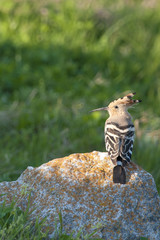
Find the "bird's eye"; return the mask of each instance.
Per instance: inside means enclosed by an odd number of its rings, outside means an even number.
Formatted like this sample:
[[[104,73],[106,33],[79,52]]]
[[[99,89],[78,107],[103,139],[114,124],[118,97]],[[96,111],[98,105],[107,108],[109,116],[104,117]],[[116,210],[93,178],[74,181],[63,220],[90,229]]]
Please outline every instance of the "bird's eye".
[[[115,106],[116,110],[118,107],[119,106]]]

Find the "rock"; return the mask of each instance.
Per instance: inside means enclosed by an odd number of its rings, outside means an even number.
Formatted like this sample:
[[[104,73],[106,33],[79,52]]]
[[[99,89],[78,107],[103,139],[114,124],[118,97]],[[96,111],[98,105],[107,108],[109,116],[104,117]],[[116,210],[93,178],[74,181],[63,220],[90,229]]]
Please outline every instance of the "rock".
[[[50,231],[50,237],[53,237],[55,230],[55,220],[59,215],[60,210],[62,214],[64,232],[70,234],[74,231],[75,235],[82,229],[84,235],[89,234],[97,228],[97,231],[93,237],[107,239],[121,239],[125,240],[140,239],[140,237],[145,237],[156,240],[160,239],[160,231],[159,227],[160,219],[160,199],[158,195],[153,177],[148,173],[134,163],[129,164],[126,168],[127,180],[127,184],[113,184],[112,179],[112,173],[113,165],[108,156],[107,153],[95,152],[80,154],[73,154],[67,157],[55,159],[36,168],[28,167],[16,181],[10,182],[4,182],[0,183],[0,194],[6,194],[2,196],[0,195],[0,203],[6,198],[8,205],[15,196],[18,200],[17,205],[25,210],[27,206],[29,192],[31,193],[30,202],[30,209],[36,209],[31,212],[30,218],[34,220],[37,215],[41,219],[47,216],[47,221]],[[25,190],[28,194],[22,194]]]

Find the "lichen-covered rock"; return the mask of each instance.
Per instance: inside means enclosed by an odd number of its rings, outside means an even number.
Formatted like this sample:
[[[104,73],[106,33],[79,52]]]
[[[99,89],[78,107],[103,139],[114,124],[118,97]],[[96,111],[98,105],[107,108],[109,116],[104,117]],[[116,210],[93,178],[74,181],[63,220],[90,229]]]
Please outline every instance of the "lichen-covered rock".
[[[55,231],[55,220],[58,216],[59,211],[61,211],[63,220],[63,226],[66,233],[70,234],[74,231],[76,235],[81,228],[85,234],[93,232],[93,227],[100,226],[94,236],[95,238],[127,240],[138,239],[141,237],[145,237],[156,240],[160,239],[160,199],[158,195],[153,177],[137,165],[132,163],[126,167],[127,179],[127,184],[122,185],[118,184],[113,184],[112,179],[112,173],[113,165],[106,153],[96,152],[81,154],[73,154],[67,157],[55,159],[36,168],[28,167],[16,181],[12,182],[4,182],[0,183],[0,194],[5,193],[0,199],[1,203],[6,197],[6,202],[10,203],[15,196],[18,200],[18,204],[22,209],[26,208],[28,200],[28,194],[23,194],[24,190],[31,193],[30,204],[30,208],[32,209],[30,218],[33,219],[37,216],[41,219],[47,216],[47,220],[50,230],[50,236],[53,236]]]

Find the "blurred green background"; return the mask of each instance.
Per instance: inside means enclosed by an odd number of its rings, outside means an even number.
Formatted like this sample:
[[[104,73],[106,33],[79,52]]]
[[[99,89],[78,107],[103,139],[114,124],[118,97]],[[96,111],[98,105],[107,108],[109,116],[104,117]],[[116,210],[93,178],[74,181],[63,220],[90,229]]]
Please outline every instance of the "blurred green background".
[[[88,0],[10,0],[1,0],[0,7],[0,180],[14,180],[30,165],[35,167],[54,158],[61,157],[78,152],[105,151],[103,132],[105,119],[108,117],[107,113],[87,113],[92,109],[104,106],[114,99],[122,96],[129,91],[137,92],[137,98],[144,101],[129,111],[132,115],[136,129],[136,136],[132,160],[140,165],[154,176],[159,191],[160,189],[160,106],[160,4],[155,0],[136,1]]]

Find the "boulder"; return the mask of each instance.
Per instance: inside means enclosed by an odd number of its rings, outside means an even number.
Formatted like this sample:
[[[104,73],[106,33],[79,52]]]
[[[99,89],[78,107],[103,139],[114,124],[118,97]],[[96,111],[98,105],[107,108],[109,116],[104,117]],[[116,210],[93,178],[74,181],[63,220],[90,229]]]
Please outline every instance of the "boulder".
[[[160,239],[160,200],[153,177],[147,172],[137,165],[132,162],[126,166],[127,184],[113,184],[112,177],[113,165],[107,153],[94,151],[90,153],[78,153],[62,158],[55,159],[36,168],[28,167],[15,182],[4,182],[0,183],[0,194],[5,194],[0,196],[1,204],[5,198],[8,205],[14,197],[18,200],[17,203],[22,210],[26,209],[28,202],[28,196],[30,193],[30,211],[31,209],[30,219],[35,219],[37,215],[42,220],[45,216],[49,229],[49,238],[53,237],[56,231],[55,227],[60,227],[60,223],[55,224],[59,219],[59,212],[61,212],[63,221],[63,228],[66,234],[76,233],[82,231],[84,235],[92,233],[96,228],[96,232],[91,238],[134,240],[143,237],[156,240]]]

